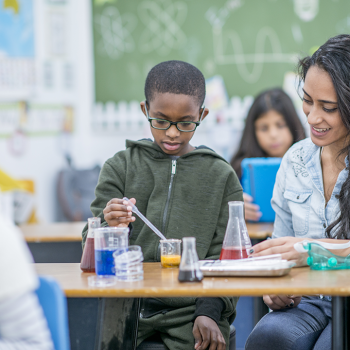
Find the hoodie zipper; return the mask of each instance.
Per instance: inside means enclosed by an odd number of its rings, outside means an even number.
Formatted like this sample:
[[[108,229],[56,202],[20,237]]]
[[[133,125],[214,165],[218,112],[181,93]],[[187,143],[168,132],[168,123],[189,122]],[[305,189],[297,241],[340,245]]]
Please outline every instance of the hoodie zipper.
[[[166,222],[168,209],[169,205],[170,198],[172,190],[173,180],[176,173],[176,168],[177,162],[176,160],[172,160],[171,175],[170,181],[168,189],[168,194],[166,203],[163,216],[162,229],[163,234],[165,233],[164,231]]]

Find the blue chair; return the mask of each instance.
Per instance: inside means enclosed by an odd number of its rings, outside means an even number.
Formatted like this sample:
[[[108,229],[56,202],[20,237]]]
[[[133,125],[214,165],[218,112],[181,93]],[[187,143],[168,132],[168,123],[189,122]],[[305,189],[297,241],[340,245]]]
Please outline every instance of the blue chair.
[[[52,277],[39,277],[40,285],[36,292],[48,323],[55,349],[56,350],[70,350],[68,324],[67,303],[66,298],[57,282]]]

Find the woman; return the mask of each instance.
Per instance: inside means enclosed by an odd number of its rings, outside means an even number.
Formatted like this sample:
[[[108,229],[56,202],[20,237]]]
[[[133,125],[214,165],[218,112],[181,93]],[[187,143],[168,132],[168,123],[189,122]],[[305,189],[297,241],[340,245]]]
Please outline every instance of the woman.
[[[330,39],[310,57],[303,58],[299,64],[300,79],[304,82],[303,109],[310,127],[311,137],[294,145],[285,155],[276,179],[272,202],[276,215],[273,239],[260,243],[251,249],[252,257],[280,252],[283,258],[296,262],[297,266],[306,265],[307,254],[297,252],[294,248],[294,244],[307,238],[334,243],[345,243],[350,237],[350,208],[349,201],[350,177],[348,172],[350,147],[350,35],[340,35]],[[264,301],[273,312],[261,319],[247,340],[246,349],[312,349],[316,350],[331,349],[331,320],[332,316],[331,297],[317,296],[298,296],[264,295]],[[350,249],[335,250],[335,254],[345,256],[350,254]]]
[[[238,151],[231,160],[231,164],[240,179],[241,176],[241,163],[244,158],[261,157],[283,157],[287,150],[296,142],[305,138],[305,133],[290,97],[281,88],[274,88],[260,93],[256,98],[250,109],[246,120],[246,124]],[[244,194],[245,210],[245,219],[256,221],[262,216],[258,206],[252,203],[253,198],[247,194]]]

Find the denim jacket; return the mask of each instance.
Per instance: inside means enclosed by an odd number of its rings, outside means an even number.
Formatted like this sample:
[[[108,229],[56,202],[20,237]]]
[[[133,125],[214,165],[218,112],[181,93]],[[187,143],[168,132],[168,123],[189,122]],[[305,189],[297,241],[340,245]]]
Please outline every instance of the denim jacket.
[[[347,168],[343,169],[339,175],[330,199],[325,208],[325,202],[322,172],[320,158],[320,147],[317,146],[308,138],[293,145],[284,156],[276,178],[271,204],[276,214],[274,227],[273,238],[289,236],[301,237],[319,239],[326,237],[325,232],[327,226],[333,222],[340,214],[339,203],[338,196],[342,186],[348,175],[348,158],[345,159]]]

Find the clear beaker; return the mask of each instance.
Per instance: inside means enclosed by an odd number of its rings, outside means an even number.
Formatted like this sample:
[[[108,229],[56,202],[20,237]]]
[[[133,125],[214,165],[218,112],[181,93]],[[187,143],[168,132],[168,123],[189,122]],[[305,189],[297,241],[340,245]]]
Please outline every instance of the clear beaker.
[[[128,282],[137,281],[143,280],[143,256],[142,251],[140,246],[133,245],[135,246],[129,246],[124,248],[120,248],[116,250],[113,254],[115,263],[115,274],[118,281],[124,281]]]
[[[88,218],[88,232],[83,251],[80,267],[83,272],[95,272],[95,263],[94,240],[94,229],[98,228],[100,227],[101,219],[100,217],[91,217],[93,218]]]
[[[128,239],[129,227],[102,227],[94,230],[95,240],[95,270],[97,275],[114,275],[115,273],[113,253],[119,248],[124,248],[128,246]]]
[[[203,274],[199,268],[197,251],[196,250],[196,241],[195,237],[183,237],[183,252],[180,265],[178,279],[181,282],[200,282],[203,278]]]
[[[161,262],[162,267],[167,268],[177,267],[180,265],[181,257],[181,240],[177,239],[170,239],[166,240],[160,240]]]
[[[232,201],[228,202],[229,208],[229,218],[226,230],[221,252],[220,256],[220,260],[229,259],[242,259],[248,257],[249,250],[252,245],[248,233],[244,218],[244,202],[238,201]]]

